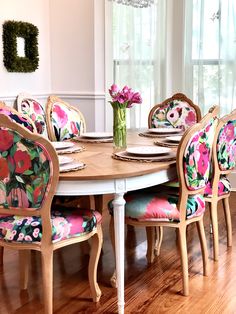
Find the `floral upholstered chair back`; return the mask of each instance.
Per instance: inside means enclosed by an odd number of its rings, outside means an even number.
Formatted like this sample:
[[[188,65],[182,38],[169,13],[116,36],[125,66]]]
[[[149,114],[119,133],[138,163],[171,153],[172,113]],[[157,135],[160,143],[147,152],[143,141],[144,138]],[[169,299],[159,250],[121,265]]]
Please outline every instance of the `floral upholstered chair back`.
[[[13,108],[6,105],[5,103],[1,102],[0,103],[0,114],[3,114],[7,116],[13,121],[23,126],[33,133],[37,133],[36,127],[35,126],[33,122],[28,116],[21,113],[20,113]]]
[[[78,136],[86,131],[86,127],[85,120],[81,112],[76,108],[63,101],[59,98],[55,96],[50,96],[47,101],[46,110],[47,120],[48,126],[49,136],[52,141],[61,141],[72,138]]]
[[[180,190],[182,191],[179,203],[180,211],[183,206],[184,210],[181,214],[185,216],[185,206],[186,197],[194,194],[199,196],[199,202],[205,203],[203,193],[208,181],[211,164],[211,159],[214,139],[218,121],[214,112],[207,114],[200,122],[186,131],[179,145],[177,153],[177,171],[179,176]],[[182,215],[182,219],[186,218]]]
[[[46,121],[46,116],[45,111],[41,104],[29,94],[24,93],[20,93],[17,97],[17,110],[30,117],[31,119],[34,123],[36,127],[38,133],[47,138],[48,138],[47,126]]]
[[[205,196],[210,197],[214,195],[217,196],[221,196],[230,193],[231,189],[230,180],[229,182],[228,176],[235,167],[236,165],[236,109],[230,114],[225,116],[220,119],[219,124],[217,128],[213,151],[213,159],[212,168],[209,181],[207,187],[205,191]]]
[[[218,134],[216,148],[217,158],[219,170],[223,172],[224,171],[230,171],[234,169],[236,165],[236,111],[235,109],[232,113],[220,119],[220,121],[218,129]]]
[[[29,211],[31,217],[33,212],[38,212],[38,216],[46,210],[50,210],[51,201],[54,194],[56,183],[57,183],[59,170],[58,161],[55,151],[49,142],[43,138],[31,133],[17,124],[12,122],[9,118],[0,113],[0,215],[22,215],[22,211]],[[30,228],[30,225],[25,221],[21,228]]]
[[[193,125],[201,120],[201,112],[199,107],[195,105],[192,101],[183,94],[179,93],[174,95],[170,98],[165,100],[164,102],[153,107],[149,114],[148,122],[149,128],[168,127],[180,128],[184,129],[184,130]]]

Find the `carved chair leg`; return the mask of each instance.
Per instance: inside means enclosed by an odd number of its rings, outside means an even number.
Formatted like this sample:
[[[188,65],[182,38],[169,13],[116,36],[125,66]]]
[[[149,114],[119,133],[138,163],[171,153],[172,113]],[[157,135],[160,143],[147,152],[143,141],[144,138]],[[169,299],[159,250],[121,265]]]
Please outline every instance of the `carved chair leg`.
[[[161,226],[157,227],[156,226],[156,231],[157,237],[154,250],[155,255],[158,256],[160,255],[160,251],[163,239],[163,227]]]
[[[48,251],[41,251],[42,270],[43,276],[43,285],[44,299],[44,303],[45,313],[50,314],[54,313],[53,312],[53,250],[51,249],[46,250]]]
[[[224,210],[225,219],[226,223],[227,237],[227,246],[232,246],[232,225],[230,209],[229,202],[229,197],[222,199],[223,206]]]
[[[189,294],[189,287],[188,268],[188,257],[187,252],[186,233],[186,228],[181,228],[183,229],[179,229],[179,244],[181,260],[182,273],[183,289],[183,294],[184,296],[188,296]]]
[[[205,233],[203,221],[203,217],[202,219],[196,222],[198,232],[201,248],[203,263],[203,275],[206,276],[208,275],[208,254],[206,238]]]
[[[146,254],[147,260],[149,264],[153,263],[154,258],[154,254],[155,238],[155,227],[146,227],[147,243],[147,252]]]
[[[219,249],[219,243],[218,226],[218,221],[217,206],[217,202],[212,202],[210,203],[209,204],[210,214],[211,218],[213,234],[213,250],[214,260],[217,261],[218,261]]]
[[[20,279],[20,289],[22,290],[26,290],[28,285],[29,269],[30,258],[31,252],[30,250],[19,250],[19,261]]]
[[[101,225],[99,224],[97,227],[97,232],[91,239],[91,250],[89,264],[89,268],[88,273],[90,288],[92,293],[92,297],[94,302],[98,302],[100,299],[101,295],[101,291],[98,285],[97,280],[97,268],[100,255],[103,241],[103,237]]]

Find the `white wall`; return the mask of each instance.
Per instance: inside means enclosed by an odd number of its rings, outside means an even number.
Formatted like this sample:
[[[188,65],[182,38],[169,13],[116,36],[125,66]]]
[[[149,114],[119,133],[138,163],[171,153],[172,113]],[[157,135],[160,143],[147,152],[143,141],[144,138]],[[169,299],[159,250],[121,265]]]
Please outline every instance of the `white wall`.
[[[11,73],[6,70],[3,64],[2,37],[2,26],[0,37],[0,100],[4,101],[8,104],[13,104],[16,96],[21,92],[27,92],[39,98],[44,106],[48,94],[54,94],[76,106],[83,112],[87,123],[87,129],[101,131],[105,129],[105,15],[105,0],[8,0],[0,0],[0,21],[1,25],[7,20],[12,20],[29,22],[37,26],[39,30],[39,69],[32,73]]]
[[[50,52],[50,40],[49,17],[49,0],[0,0],[0,26],[1,24],[0,33],[0,100],[5,101],[11,105],[17,95],[17,94],[24,91],[44,98],[51,92],[51,75]],[[29,73],[12,73],[7,71],[3,64],[3,55],[2,32],[2,24],[7,20],[23,21],[31,23],[38,27],[39,31],[39,35],[38,39],[39,43],[39,67],[35,72]]]
[[[104,0],[50,0],[51,40],[52,74],[52,93],[77,106],[84,114],[86,121],[88,130],[104,130],[105,124],[105,47],[105,31]]]

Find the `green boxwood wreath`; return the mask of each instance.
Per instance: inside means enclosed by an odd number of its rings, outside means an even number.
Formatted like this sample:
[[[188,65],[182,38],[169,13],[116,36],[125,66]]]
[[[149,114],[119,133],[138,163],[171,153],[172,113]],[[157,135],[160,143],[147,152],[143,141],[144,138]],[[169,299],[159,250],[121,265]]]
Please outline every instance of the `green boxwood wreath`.
[[[38,34],[39,32],[37,27],[30,23],[18,21],[6,21],[3,25],[3,61],[6,68],[9,72],[33,72],[37,69],[39,64],[38,43]],[[17,54],[17,37],[22,37],[25,42],[25,57],[19,57]]]

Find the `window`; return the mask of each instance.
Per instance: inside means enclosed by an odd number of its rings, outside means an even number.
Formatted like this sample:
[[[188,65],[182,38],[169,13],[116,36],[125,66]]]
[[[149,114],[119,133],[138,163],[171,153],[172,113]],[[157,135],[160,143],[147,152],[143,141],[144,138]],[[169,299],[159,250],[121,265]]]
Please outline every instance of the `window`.
[[[154,105],[155,93],[155,88],[154,71],[155,67],[154,63],[156,32],[156,11],[151,8],[145,8],[139,9],[124,5],[113,3],[113,78],[115,83],[120,87],[127,85],[133,89],[140,92],[142,96],[143,102],[141,105],[135,105],[132,109],[127,111],[128,117],[128,127],[147,127],[148,115],[150,108]]]
[[[207,1],[199,0],[192,0],[192,6],[191,11],[192,21],[186,17],[186,34],[191,30],[191,42],[186,39],[186,49],[191,51],[189,74],[186,75],[188,88],[192,93],[194,102],[199,104],[205,112],[214,104],[219,104],[221,108],[221,114],[229,113],[233,107],[233,103],[235,100],[235,78],[236,36],[235,28],[236,14],[234,0],[228,0],[224,1],[218,0]],[[190,38],[187,34],[186,38]],[[186,11],[189,12],[189,7]]]

